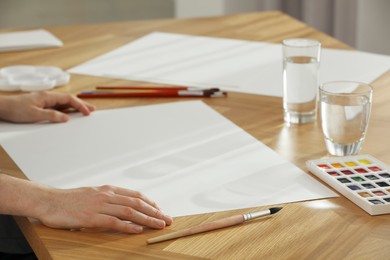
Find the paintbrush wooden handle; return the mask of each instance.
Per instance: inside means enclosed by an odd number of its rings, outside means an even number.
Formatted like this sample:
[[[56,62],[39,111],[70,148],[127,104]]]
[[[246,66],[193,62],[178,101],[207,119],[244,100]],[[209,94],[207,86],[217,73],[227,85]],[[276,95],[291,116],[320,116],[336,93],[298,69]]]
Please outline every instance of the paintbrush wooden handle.
[[[257,211],[248,213],[241,215],[236,215],[200,225],[186,229],[174,232],[164,235],[153,238],[148,239],[146,242],[150,244],[156,243],[168,240],[182,237],[200,233],[212,230],[220,229],[225,227],[237,225],[249,220],[259,218],[265,216],[274,214],[278,212],[283,208],[280,207],[275,207],[265,210]]]
[[[174,232],[164,235],[152,238],[147,240],[147,243],[150,244],[156,243],[181,237],[187,236],[204,232],[218,229],[243,223],[244,219],[243,215],[237,215],[203,224],[197,226],[182,230]]]

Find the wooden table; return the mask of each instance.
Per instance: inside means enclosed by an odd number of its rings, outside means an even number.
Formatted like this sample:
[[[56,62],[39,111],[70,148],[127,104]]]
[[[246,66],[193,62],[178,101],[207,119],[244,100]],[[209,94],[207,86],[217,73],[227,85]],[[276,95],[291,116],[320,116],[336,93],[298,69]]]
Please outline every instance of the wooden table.
[[[109,232],[92,233],[67,231],[48,228],[35,221],[22,217],[16,219],[37,255],[42,259],[122,259],[145,258],[169,259],[200,258],[223,259],[286,259],[388,259],[390,255],[390,215],[371,216],[342,196],[338,198],[286,204],[282,212],[272,219],[265,221],[254,221],[241,226],[151,245],[144,244],[147,238],[212,220],[247,211],[241,210],[176,218],[172,226],[162,231],[150,230],[140,235],[132,235]],[[143,21],[107,24],[82,25],[46,28],[62,39],[65,44],[62,48],[0,54],[0,67],[19,64],[52,65],[67,69],[122,45],[153,31],[157,31],[280,43],[282,39],[290,37],[307,37],[319,39],[324,47],[346,49],[350,47],[288,16],[278,12],[250,13],[219,17],[179,20]],[[237,93],[229,93],[228,98],[204,99],[203,101],[290,161],[306,171],[305,160],[321,158],[326,155],[326,150],[318,123],[288,127],[283,121],[281,98]],[[362,151],[388,163],[390,162],[390,143],[389,139],[390,119],[388,114],[390,109],[390,73],[387,73],[373,83],[374,88],[373,109],[368,134]],[[130,84],[126,81],[73,75],[70,84],[55,90],[75,94],[81,90],[92,89],[97,85],[110,85]],[[101,109],[145,105],[157,103],[175,101],[178,99],[143,99],[88,100]],[[1,169],[17,176],[25,178],[5,152],[1,152]]]

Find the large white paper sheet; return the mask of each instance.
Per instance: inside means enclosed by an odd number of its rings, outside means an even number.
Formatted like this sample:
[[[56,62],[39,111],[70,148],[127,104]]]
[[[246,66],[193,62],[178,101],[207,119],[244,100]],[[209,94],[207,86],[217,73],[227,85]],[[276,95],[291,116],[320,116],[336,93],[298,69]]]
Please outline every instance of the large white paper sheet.
[[[3,141],[13,137],[15,137],[29,133],[46,127],[50,127],[54,124],[49,122],[27,123],[9,123],[4,121],[0,121],[0,145],[2,145]],[[81,113],[76,112],[74,113],[68,113],[69,117],[73,120],[77,118],[84,117]]]
[[[10,139],[8,138],[19,136],[17,135],[22,135],[29,132],[40,128],[45,125],[41,124],[13,124],[1,121],[0,122],[0,144],[5,140]]]
[[[73,68],[69,72],[79,74],[160,83],[198,87],[219,87],[227,91],[231,91],[282,97],[282,48],[280,44],[273,44],[261,42],[194,36],[178,34],[156,32],[147,35],[121,47]],[[370,83],[385,72],[390,69],[390,56],[374,54],[365,52],[329,49],[323,48],[321,57],[320,74],[320,82],[340,80],[350,80]]]
[[[37,29],[39,30],[22,31],[3,33],[0,34],[0,52],[14,51],[36,49],[42,48],[59,47],[63,45],[63,44],[58,38],[49,32],[42,29]]]
[[[2,141],[3,147],[27,176],[31,180],[62,188],[108,184],[121,186],[140,191],[157,202],[171,216],[180,216],[299,201],[338,196],[306,173],[282,158],[276,153],[199,100],[121,109],[98,111],[87,117],[74,118],[65,124],[54,124]]]

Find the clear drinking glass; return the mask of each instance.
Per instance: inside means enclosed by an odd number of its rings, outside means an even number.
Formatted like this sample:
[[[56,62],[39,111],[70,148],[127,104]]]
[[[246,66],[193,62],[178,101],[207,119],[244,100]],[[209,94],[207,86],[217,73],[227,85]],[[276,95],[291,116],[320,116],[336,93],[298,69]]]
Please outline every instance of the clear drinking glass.
[[[289,123],[297,123],[295,124],[312,122],[316,120],[318,84],[318,73],[320,61],[321,42],[311,39],[295,38],[297,39],[287,39],[282,42],[283,50],[283,98],[284,120]]]
[[[358,82],[342,81],[337,82],[330,82],[320,85],[319,92],[320,108],[322,128],[328,152],[332,155],[341,156],[353,155],[358,153],[364,141],[368,125],[371,109],[373,88],[368,84]]]

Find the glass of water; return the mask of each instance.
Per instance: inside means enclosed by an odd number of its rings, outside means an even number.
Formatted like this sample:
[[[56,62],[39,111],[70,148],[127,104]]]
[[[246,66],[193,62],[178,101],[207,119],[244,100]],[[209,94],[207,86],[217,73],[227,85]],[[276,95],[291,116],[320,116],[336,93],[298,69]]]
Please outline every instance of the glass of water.
[[[358,153],[364,141],[368,126],[371,110],[373,88],[369,84],[347,81],[339,81],[337,82],[330,82],[320,85],[319,89],[319,93],[321,120],[322,128],[328,152],[332,155],[341,156],[353,155]]]
[[[318,73],[320,61],[320,56],[321,44],[319,41],[312,39],[296,38],[283,40],[283,99],[284,121],[288,123],[292,123],[296,124],[312,122],[316,120],[318,84]]]

